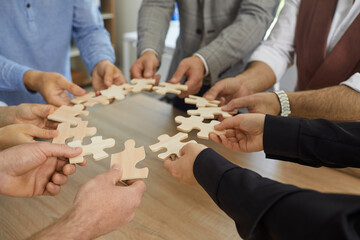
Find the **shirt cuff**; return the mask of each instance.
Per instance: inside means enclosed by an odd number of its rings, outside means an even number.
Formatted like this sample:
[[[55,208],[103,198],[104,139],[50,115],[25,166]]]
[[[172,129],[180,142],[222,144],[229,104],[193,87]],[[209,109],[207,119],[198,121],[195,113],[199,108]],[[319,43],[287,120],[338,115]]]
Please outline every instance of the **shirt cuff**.
[[[205,69],[205,73],[204,77],[208,76],[209,72],[209,68],[207,63],[204,57],[198,53],[196,53],[192,55],[199,57],[202,61],[204,65]]]
[[[140,56],[143,55],[146,51],[150,51],[153,52],[157,57],[159,61],[159,55],[154,49],[150,48],[145,48],[142,52],[141,50]]]
[[[115,57],[111,57],[107,55],[100,55],[98,56],[94,59],[93,59],[88,67],[90,74],[92,75],[93,70],[96,65],[100,62],[104,60],[108,60],[112,63],[114,64],[115,62]]]
[[[358,92],[360,92],[360,73],[356,73],[352,75],[349,79],[345,81],[340,83],[340,85],[345,85],[349,87]]]

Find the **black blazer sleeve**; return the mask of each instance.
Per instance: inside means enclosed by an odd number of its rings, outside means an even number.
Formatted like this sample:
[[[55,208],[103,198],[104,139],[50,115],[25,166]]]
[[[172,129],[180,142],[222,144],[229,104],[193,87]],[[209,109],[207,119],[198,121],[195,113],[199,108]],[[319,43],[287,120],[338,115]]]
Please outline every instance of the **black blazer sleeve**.
[[[194,164],[194,174],[199,184],[203,187],[218,206],[230,217],[235,221],[238,232],[245,239],[271,239],[298,240],[325,239],[329,240],[336,239],[359,239],[360,231],[360,196],[333,194],[324,194],[314,191],[302,189],[291,185],[284,184],[265,178],[254,172],[240,167],[228,161],[211,149],[205,149],[198,156]]]
[[[321,119],[315,119],[286,118],[267,115],[265,121],[263,140],[264,149],[267,158],[270,158],[288,161],[310,166],[317,167],[323,166],[340,168],[343,167],[360,167],[360,122],[334,123]]]

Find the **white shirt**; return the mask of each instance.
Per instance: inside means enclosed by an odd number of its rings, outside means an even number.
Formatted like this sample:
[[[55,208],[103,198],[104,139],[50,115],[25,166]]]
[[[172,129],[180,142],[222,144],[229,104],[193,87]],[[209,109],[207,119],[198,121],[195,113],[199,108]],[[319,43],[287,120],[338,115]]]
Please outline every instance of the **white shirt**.
[[[268,39],[262,42],[260,46],[256,49],[250,58],[248,62],[256,61],[260,61],[268,64],[275,74],[277,81],[279,81],[285,73],[288,67],[294,63],[295,47],[295,36],[297,17],[301,0],[286,0],[285,5],[279,17],[278,21]],[[328,37],[327,42],[327,54],[330,53],[352,23],[360,13],[360,0],[339,0],[336,9]],[[348,80],[341,83],[350,87],[359,92],[360,92],[360,73],[356,73]]]

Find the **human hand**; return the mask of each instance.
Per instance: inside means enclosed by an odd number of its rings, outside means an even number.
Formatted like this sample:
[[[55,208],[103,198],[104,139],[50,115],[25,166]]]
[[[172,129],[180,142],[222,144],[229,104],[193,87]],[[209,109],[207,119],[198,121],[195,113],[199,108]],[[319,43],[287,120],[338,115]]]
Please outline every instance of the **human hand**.
[[[56,106],[67,105],[71,105],[71,99],[66,91],[76,96],[85,95],[86,91],[77,85],[67,80],[65,77],[58,73],[47,72],[35,71],[27,71],[24,76],[24,83],[27,89],[31,91],[39,92],[47,103]]]
[[[31,124],[37,126],[41,128],[49,128],[54,129],[57,127],[58,123],[48,120],[47,116],[55,111],[55,107],[51,105],[37,104],[21,104],[17,106],[12,106],[0,108],[1,111],[0,116],[0,127],[12,124]]]
[[[232,100],[227,104],[222,107],[222,111],[232,112],[235,110],[243,108],[247,108],[249,113],[260,113],[274,115],[279,115],[281,110],[280,103],[275,93],[269,92],[265,92],[267,93],[259,93],[253,94],[249,96],[237,98]]]
[[[70,164],[66,161],[57,158],[69,158],[77,156],[81,153],[81,148],[72,148],[66,145],[53,144],[44,142],[40,143],[34,143],[19,145],[0,152],[0,193],[8,196],[17,197],[30,197],[42,195],[57,195],[61,190],[60,186],[65,184],[67,181],[67,176],[75,173],[76,167]]]
[[[74,202],[73,211],[71,219],[79,224],[78,226],[84,226],[85,233],[89,235],[84,239],[93,239],[97,237],[113,231],[118,230],[133,219],[135,215],[135,209],[140,205],[142,197],[146,189],[145,183],[141,180],[127,181],[128,186],[124,186],[118,181],[121,179],[122,173],[118,165],[114,165],[110,170],[103,174],[99,175],[86,183],[81,187],[76,196]]]
[[[182,93],[178,97],[183,98],[189,95],[193,95],[197,94],[200,90],[203,84],[203,79],[205,76],[205,67],[203,61],[197,56],[192,56],[187,58],[186,58],[181,61],[176,71],[169,82],[170,83],[176,84],[180,83],[183,77],[187,77],[187,81],[185,83],[188,87],[188,91],[182,91]]]
[[[227,104],[228,103],[233,99],[242,97],[247,96],[254,93],[250,87],[247,83],[246,78],[244,78],[241,74],[233,78],[227,78],[219,81],[204,94],[203,97],[209,100],[213,100],[217,99],[221,101],[221,105]]]
[[[196,159],[200,152],[207,148],[206,146],[200,144],[190,143],[183,147],[180,151],[181,157],[173,161],[170,159],[166,159],[164,162],[164,167],[170,174],[172,176],[177,179],[181,184],[196,185],[198,184],[194,176],[193,171],[193,166]]]
[[[152,51],[145,51],[135,62],[132,66],[130,70],[130,74],[132,79],[137,78],[139,79],[144,78],[159,78],[157,77],[156,76],[156,72],[159,66],[159,62],[158,58],[154,52]]]
[[[239,115],[224,120],[219,124],[215,126],[215,130],[220,130],[218,131],[226,130],[226,134],[218,136],[214,134],[210,134],[210,139],[219,144],[223,145],[228,149],[232,151],[245,152],[255,152],[263,150],[263,133],[264,127],[265,115],[261,114],[239,114]]]
[[[35,142],[34,138],[51,139],[57,136],[57,130],[51,130],[40,128],[34,125],[30,124],[14,124],[10,125],[0,128],[0,150],[3,150],[21,144]]]
[[[93,69],[92,74],[92,85],[97,94],[102,90],[106,89],[112,85],[112,84],[119,85],[123,84],[127,82],[120,69],[118,68],[108,60],[103,60],[99,62],[98,62]]]

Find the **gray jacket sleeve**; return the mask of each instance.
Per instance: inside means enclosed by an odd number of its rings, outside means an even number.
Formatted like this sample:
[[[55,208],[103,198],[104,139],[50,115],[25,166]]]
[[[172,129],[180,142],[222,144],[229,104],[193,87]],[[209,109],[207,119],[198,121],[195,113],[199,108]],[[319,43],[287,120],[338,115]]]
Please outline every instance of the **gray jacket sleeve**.
[[[280,0],[243,0],[239,7],[237,16],[232,24],[223,30],[218,37],[209,44],[198,51],[197,53],[204,57],[208,65],[212,82],[215,82],[220,74],[231,67],[241,59],[243,59],[257,47],[264,37],[267,30],[270,26],[276,13]]]
[[[137,53],[139,58],[142,51],[147,48],[150,48],[156,51],[160,58],[163,53],[165,39],[169,27],[169,23],[171,19],[174,9],[175,0],[144,0],[139,11],[138,26],[138,34]]]

